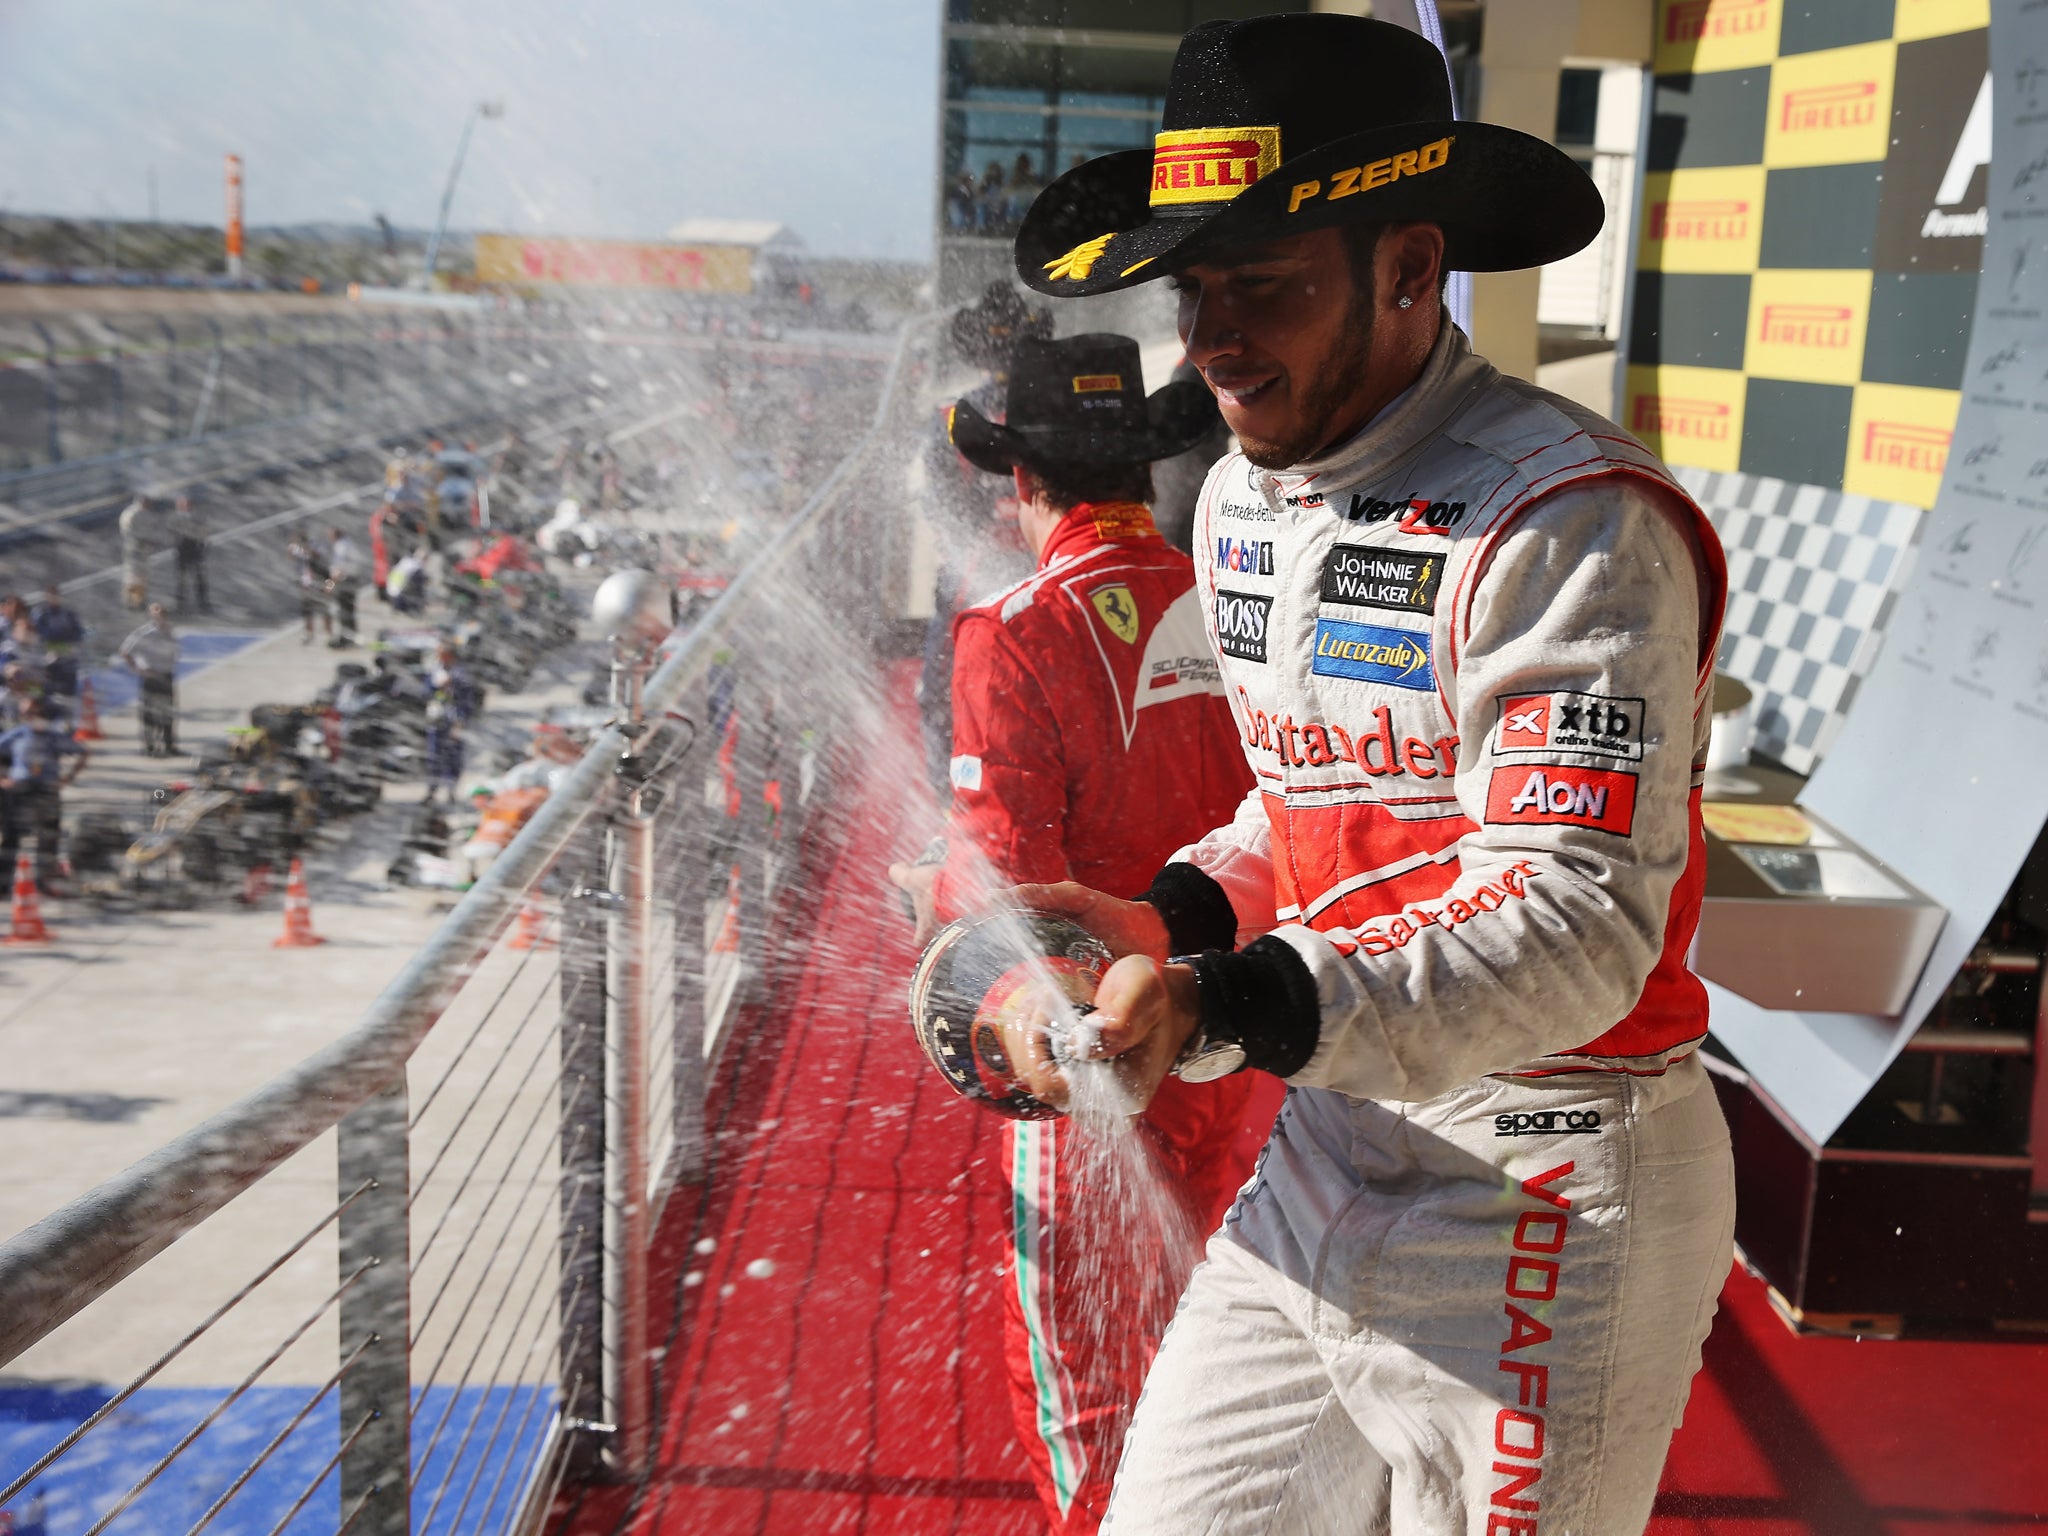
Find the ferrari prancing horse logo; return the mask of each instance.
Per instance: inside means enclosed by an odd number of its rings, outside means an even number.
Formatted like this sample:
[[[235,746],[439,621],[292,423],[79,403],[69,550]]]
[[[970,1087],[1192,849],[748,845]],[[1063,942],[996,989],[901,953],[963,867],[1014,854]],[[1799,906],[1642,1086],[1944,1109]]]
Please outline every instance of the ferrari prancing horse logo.
[[[1139,618],[1135,603],[1127,586],[1119,583],[1099,588],[1089,593],[1090,602],[1109,631],[1125,644],[1135,644],[1139,634]]]

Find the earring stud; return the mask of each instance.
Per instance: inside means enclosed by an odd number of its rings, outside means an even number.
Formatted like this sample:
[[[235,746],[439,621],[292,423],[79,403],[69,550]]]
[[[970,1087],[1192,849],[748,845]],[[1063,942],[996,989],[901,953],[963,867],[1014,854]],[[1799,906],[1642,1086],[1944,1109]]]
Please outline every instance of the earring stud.
[[[1397,300],[1397,307],[1403,310],[1412,309],[1414,301],[1412,297],[1404,295]]]

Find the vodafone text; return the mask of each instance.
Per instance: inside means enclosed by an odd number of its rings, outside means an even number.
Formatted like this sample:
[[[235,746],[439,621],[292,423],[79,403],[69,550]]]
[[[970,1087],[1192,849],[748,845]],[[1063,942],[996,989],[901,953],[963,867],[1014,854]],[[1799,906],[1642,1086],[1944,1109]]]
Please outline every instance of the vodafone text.
[[[1548,1303],[1558,1296],[1561,1274],[1560,1256],[1566,1240],[1571,1199],[1551,1187],[1575,1171],[1575,1162],[1568,1162],[1519,1182],[1522,1195],[1539,1204],[1517,1214],[1504,1283],[1504,1314],[1509,1336],[1501,1343],[1499,1369],[1516,1379],[1514,1404],[1498,1409],[1495,1420],[1493,1473],[1506,1479],[1490,1494],[1486,1536],[1540,1536],[1541,1496],[1535,1491],[1542,1477],[1549,1379],[1549,1364],[1523,1354],[1552,1342],[1554,1330],[1521,1303]]]

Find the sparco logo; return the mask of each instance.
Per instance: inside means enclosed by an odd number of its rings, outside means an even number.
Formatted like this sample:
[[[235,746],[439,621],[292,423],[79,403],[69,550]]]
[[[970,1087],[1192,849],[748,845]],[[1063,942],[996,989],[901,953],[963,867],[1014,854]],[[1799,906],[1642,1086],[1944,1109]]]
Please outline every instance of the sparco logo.
[[[1602,1117],[1597,1109],[1583,1110],[1550,1110],[1499,1114],[1495,1117],[1496,1137],[1517,1137],[1535,1135],[1575,1134],[1599,1134]]]
[[[1219,589],[1215,594],[1215,623],[1219,646],[1225,655],[1262,664],[1267,660],[1266,633],[1272,598],[1256,595],[1235,593]]]
[[[1216,567],[1220,569],[1242,574],[1272,575],[1274,571],[1273,546],[1270,541],[1217,538],[1216,543]]]
[[[1463,518],[1467,510],[1465,502],[1434,501],[1424,496],[1394,502],[1354,493],[1346,514],[1349,521],[1374,524],[1400,513],[1397,531],[1411,534],[1445,534]]]

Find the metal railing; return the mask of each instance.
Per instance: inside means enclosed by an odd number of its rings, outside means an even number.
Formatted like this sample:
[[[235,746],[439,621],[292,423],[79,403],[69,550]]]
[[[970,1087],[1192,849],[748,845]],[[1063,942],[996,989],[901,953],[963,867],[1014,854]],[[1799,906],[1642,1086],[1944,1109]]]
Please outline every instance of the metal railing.
[[[582,1476],[635,1475],[651,1454],[653,1413],[646,1293],[650,1243],[667,1193],[705,1170],[705,1091],[719,1048],[738,1037],[785,938],[769,915],[821,834],[838,729],[882,610],[848,599],[880,589],[909,524],[901,489],[850,497],[862,469],[893,462],[922,422],[916,400],[925,326],[902,334],[865,436],[702,616],[641,662],[620,658],[612,721],[349,1033],[0,1246],[0,1367],[34,1376],[37,1346],[85,1327],[163,1343],[124,1386],[51,1411],[49,1443],[0,1472],[0,1510],[40,1499],[53,1529],[399,1533],[531,1530],[565,1466]]]

